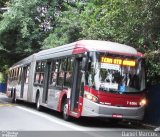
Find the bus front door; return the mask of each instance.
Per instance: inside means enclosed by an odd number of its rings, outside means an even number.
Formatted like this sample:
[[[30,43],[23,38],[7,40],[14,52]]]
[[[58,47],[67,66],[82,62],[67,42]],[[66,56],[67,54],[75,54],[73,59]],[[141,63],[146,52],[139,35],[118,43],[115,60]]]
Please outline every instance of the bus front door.
[[[81,75],[82,63],[82,58],[76,58],[74,62],[73,79],[72,77],[73,82],[71,83],[73,83],[71,91],[70,103],[71,101],[70,105],[70,108],[72,112],[77,112],[78,108],[80,93],[81,77],[82,73]]]

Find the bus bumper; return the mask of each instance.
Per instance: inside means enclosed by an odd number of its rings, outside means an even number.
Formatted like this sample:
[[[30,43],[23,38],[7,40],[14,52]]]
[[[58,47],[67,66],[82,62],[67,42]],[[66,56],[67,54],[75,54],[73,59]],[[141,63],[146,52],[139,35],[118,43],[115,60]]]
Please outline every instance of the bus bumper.
[[[84,98],[83,104],[83,108],[82,111],[81,116],[92,117],[113,118],[129,119],[136,120],[142,120],[144,115],[144,108],[146,107],[142,106],[144,107],[123,107],[111,106],[99,104],[93,102],[89,100]]]

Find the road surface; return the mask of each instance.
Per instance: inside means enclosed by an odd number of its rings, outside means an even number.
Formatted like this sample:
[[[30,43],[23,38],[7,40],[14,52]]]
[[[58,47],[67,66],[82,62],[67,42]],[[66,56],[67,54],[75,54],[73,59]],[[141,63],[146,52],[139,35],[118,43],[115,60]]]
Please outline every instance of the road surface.
[[[150,129],[146,129],[145,127],[135,124],[129,124],[126,122],[122,122],[117,124],[113,124],[111,125],[110,123],[103,120],[95,119],[90,119],[84,118],[78,119],[74,119],[70,122],[64,121],[60,113],[47,109],[43,109],[42,113],[38,111],[35,108],[34,104],[24,103],[26,102],[21,102],[17,104],[13,104],[11,103],[11,99],[7,98],[5,94],[0,93],[0,136],[7,137],[19,137],[24,136],[29,137],[34,136],[44,136],[48,137],[53,135],[59,137],[59,136],[72,137],[86,137],[84,136],[91,137],[116,137],[121,136],[119,137],[126,136],[142,136],[147,137],[154,136],[152,137],[159,136],[160,136],[160,134]]]

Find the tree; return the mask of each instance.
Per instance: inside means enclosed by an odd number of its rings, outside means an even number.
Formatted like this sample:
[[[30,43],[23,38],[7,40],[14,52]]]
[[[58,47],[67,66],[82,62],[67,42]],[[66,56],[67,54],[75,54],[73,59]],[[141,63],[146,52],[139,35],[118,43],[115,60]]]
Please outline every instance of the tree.
[[[50,15],[53,10],[52,9],[53,6],[54,8],[55,2],[50,1],[34,0],[27,0],[29,1],[21,0],[16,0],[9,4],[8,3],[9,10],[4,13],[2,21],[0,23],[0,52],[4,54],[0,55],[7,59],[7,62],[9,65],[31,54],[40,50],[42,45],[43,40],[49,33],[49,31],[44,32],[40,26],[43,21],[51,16],[53,17],[53,15]],[[37,8],[40,7],[44,7],[47,6],[47,12],[44,18],[42,16],[40,22],[35,18],[38,17],[40,13],[38,13]],[[49,20],[51,21],[51,22],[55,20],[53,18]]]
[[[47,48],[52,47],[56,45],[59,45],[72,42],[81,39],[96,39],[113,41],[129,45],[134,47],[140,51],[148,54],[145,54],[147,67],[148,79],[152,83],[154,78],[155,80],[155,76],[160,76],[160,70],[159,72],[160,64],[156,63],[159,62],[159,57],[155,57],[158,55],[153,53],[159,49],[160,41],[160,34],[159,36],[160,29],[159,25],[160,21],[160,2],[157,0],[149,1],[151,0],[131,0],[133,1],[127,0],[107,0],[109,1],[101,0],[94,0],[85,2],[79,1],[74,5],[75,6],[67,4],[66,9],[56,18],[57,22],[53,31],[49,36],[49,37],[45,39],[43,48]],[[149,56],[151,51],[155,56]]]
[[[160,70],[159,72],[160,64],[156,63],[159,62],[159,57],[156,57],[159,55],[160,37],[160,2],[157,0],[114,0],[59,0],[52,1],[50,0],[47,1],[39,0],[14,0],[12,3],[8,4],[9,10],[3,14],[3,19],[0,23],[0,57],[4,59],[0,62],[3,64],[7,63],[9,65],[18,60],[22,58],[40,50],[53,47],[58,46],[76,41],[82,39],[94,39],[107,40],[129,45],[134,47],[145,54],[147,67],[148,79],[152,83],[156,76],[160,76]]]
[[[58,46],[69,43],[74,42],[82,38],[83,37],[81,31],[82,33],[82,28],[81,23],[82,21],[79,15],[81,15],[81,13],[84,9],[84,8],[89,1],[79,0],[78,2],[74,1],[68,2],[69,1],[61,3],[62,8],[63,7],[59,12],[58,10],[58,15],[56,16],[55,17],[56,22],[53,30],[48,37],[44,40],[42,49],[50,48]]]

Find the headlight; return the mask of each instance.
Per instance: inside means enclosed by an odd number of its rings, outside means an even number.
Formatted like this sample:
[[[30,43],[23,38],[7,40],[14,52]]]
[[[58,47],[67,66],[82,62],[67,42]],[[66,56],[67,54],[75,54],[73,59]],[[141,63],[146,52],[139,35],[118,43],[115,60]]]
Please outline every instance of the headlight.
[[[85,93],[84,97],[88,99],[89,100],[93,101],[94,102],[98,102],[98,98],[92,94],[88,93]]]
[[[145,106],[147,104],[147,100],[145,98],[141,100],[139,104],[141,106]]]

